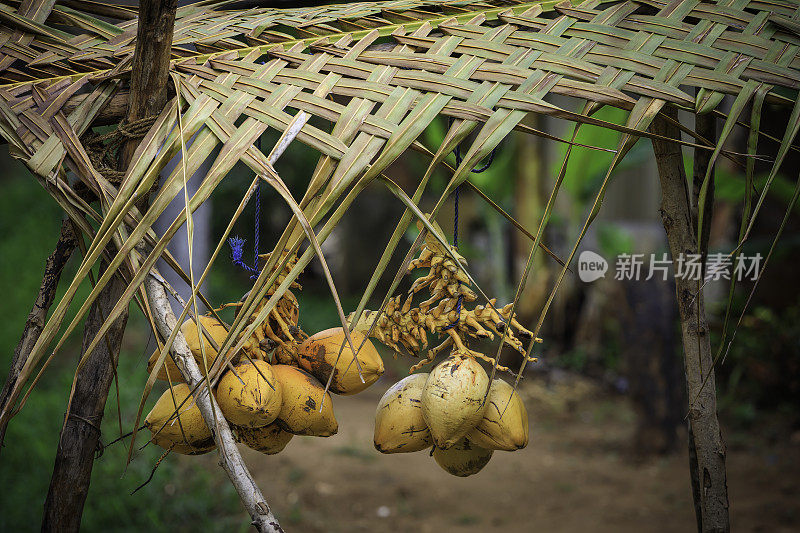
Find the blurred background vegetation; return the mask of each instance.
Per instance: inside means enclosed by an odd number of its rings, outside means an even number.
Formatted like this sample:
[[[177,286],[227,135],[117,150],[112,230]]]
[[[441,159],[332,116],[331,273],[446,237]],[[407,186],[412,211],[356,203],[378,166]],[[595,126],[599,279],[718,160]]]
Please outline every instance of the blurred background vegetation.
[[[613,257],[621,253],[659,253],[667,251],[658,214],[659,192],[649,143],[640,142],[618,171],[602,212],[582,248],[597,251],[612,263],[609,276],[591,285],[570,275],[545,325],[540,362],[528,368],[533,379],[548,383],[567,373],[589,379],[610,394],[630,397],[640,418],[652,418],[648,402],[672,406],[669,420],[660,421],[656,431],[673,432],[672,443],[649,445],[646,438],[638,440],[642,453],[670,453],[685,445],[680,438],[684,406],[680,345],[671,285],[653,312],[652,322],[665,324],[664,346],[633,350],[636,322],[623,302],[643,295],[613,279]],[[794,217],[727,355],[718,368],[721,417],[728,428],[745,435],[755,432],[780,440],[798,430],[796,403],[800,389],[800,311],[796,272],[800,234]],[[131,492],[147,479],[162,450],[150,445],[138,451],[126,470],[127,441],[106,447],[95,466],[83,520],[83,530],[240,530],[244,527],[236,495],[212,458],[171,457],[159,467],[154,480],[131,496]],[[0,366],[7,368],[40,282],[43,263],[56,241],[61,210],[28,174],[4,152],[0,182],[0,284],[4,301],[0,310]],[[12,421],[0,459],[0,479],[7,488],[0,497],[0,531],[37,530],[80,344],[76,334],[46,373],[22,412]],[[514,134],[500,145],[491,168],[472,177],[472,182],[535,234],[544,201],[559,170],[564,146]],[[389,193],[376,186],[364,192],[324,248],[347,313],[354,307],[403,209]],[[531,243],[472,191],[461,190],[459,246],[481,286],[504,303],[511,301]],[[545,241],[560,257],[566,256],[612,155],[576,147]],[[119,381],[108,400],[101,441],[107,444],[130,429],[146,377],[146,361],[154,346],[140,313],[133,310],[118,368]],[[712,225],[711,250],[727,252],[735,241],[744,190],[743,172],[721,163],[717,171],[717,207]],[[335,311],[316,262],[300,278],[301,327],[309,333],[337,325]],[[238,166],[216,191],[205,215],[206,237],[213,247],[252,176]],[[780,219],[794,184],[786,177],[778,178],[744,254],[766,253],[771,235]],[[205,289],[213,303],[235,301],[249,289],[249,274],[222,257],[217,263]],[[535,325],[542,302],[552,285],[556,264],[541,253],[520,305],[523,325]],[[313,150],[295,142],[276,168],[298,198],[317,161]],[[262,191],[261,252],[269,250],[288,220],[288,211],[272,192]],[[410,193],[426,167],[422,156],[410,152],[391,167],[389,175]],[[707,288],[708,310],[716,348],[727,299],[727,285],[714,283]],[[677,372],[679,378],[663,387],[647,385],[652,377],[639,363],[652,357],[664,359],[664,375]],[[612,149],[617,143],[615,134],[584,126],[576,141]],[[254,207],[252,201],[234,231],[247,240],[244,252],[252,257]],[[424,136],[427,147],[435,148],[444,135],[445,123],[433,123]],[[752,286],[743,282],[735,293],[732,316],[738,317]],[[532,119],[530,124],[563,137],[569,134],[559,122]],[[389,365],[389,376],[402,376],[410,364],[408,358]],[[445,232],[452,231],[452,202],[438,219]],[[436,174],[431,191],[443,191],[448,176]],[[794,159],[783,166],[785,174],[795,176],[800,165]],[[386,278],[371,306],[376,307],[389,285]],[[622,114],[603,110],[601,119],[619,121]],[[429,210],[437,198],[430,196],[422,203]],[[387,272],[393,273],[402,258],[397,256]],[[275,139],[265,135],[262,146],[270,147]],[[648,285],[647,295],[657,294],[660,288]],[[412,228],[407,236],[409,245],[417,230]],[[69,266],[74,271],[78,260],[74,256]],[[691,170],[691,151],[685,164]],[[775,149],[765,144],[759,151]]]

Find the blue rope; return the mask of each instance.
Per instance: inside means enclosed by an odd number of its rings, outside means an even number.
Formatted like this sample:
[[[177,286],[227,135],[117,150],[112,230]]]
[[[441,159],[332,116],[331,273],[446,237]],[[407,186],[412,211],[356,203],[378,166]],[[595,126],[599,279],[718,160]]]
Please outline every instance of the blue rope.
[[[486,163],[482,167],[478,168],[474,168],[470,171],[473,173],[481,173],[487,170],[493,162],[497,146],[491,150]],[[456,159],[457,167],[461,165],[463,159],[460,153],[460,145],[457,145],[453,152]],[[452,125],[453,121],[452,116],[448,121],[448,125]],[[457,210],[458,198],[456,195],[456,208]]]
[[[459,294],[456,305],[457,318],[450,324],[446,326],[441,330],[445,331],[451,329],[457,326],[460,320],[461,309],[463,297],[463,295]],[[459,281],[459,285],[461,284]]]
[[[458,238],[459,216],[459,199],[460,185],[455,188],[453,195],[454,197],[454,213],[453,246],[458,250]],[[443,328],[443,332],[455,327],[460,322],[461,307],[463,298],[463,294],[459,294],[456,305],[457,317],[454,322]],[[458,152],[458,148],[456,148],[455,153],[457,161],[461,160]],[[459,280],[459,286],[462,284]]]
[[[458,194],[461,189],[460,184],[453,193],[453,246],[458,250]],[[450,324],[441,329],[444,331],[456,327],[461,319],[461,303],[464,299],[464,294],[459,294],[456,303],[456,319]],[[494,161],[494,155],[497,147],[491,149],[492,150],[484,165],[479,168],[474,168],[470,171],[474,174],[479,174],[485,171],[491,166]],[[461,154],[460,145],[457,144],[452,154],[456,156],[456,167],[460,167],[463,160]],[[454,119],[450,119],[451,125]],[[461,286],[460,280],[457,285]]]
[[[459,209],[459,197],[460,185],[454,190],[454,222],[453,245],[457,250],[458,246],[458,231]],[[457,318],[453,323],[443,328],[443,332],[458,325],[460,318],[463,295],[459,294],[456,305]],[[462,284],[459,280],[459,286]]]
[[[458,250],[458,231],[459,209],[459,197],[460,185],[455,188],[453,195],[454,197],[454,222],[453,245]],[[454,322],[443,328],[443,332],[457,326],[460,320],[461,309],[463,298],[463,294],[459,294],[456,305],[457,318]],[[484,165],[479,168],[470,169],[472,173],[481,173],[487,170],[493,162],[496,150],[495,147],[490,153]],[[460,153],[460,145],[457,145],[454,150],[457,167],[461,165],[463,159]],[[459,280],[459,286],[462,284]],[[449,122],[452,123],[452,118]]]
[[[482,167],[478,168],[474,168],[470,171],[473,173],[481,173],[487,170],[491,165],[495,156],[496,148],[493,148],[488,157],[487,161]],[[460,166],[463,159],[460,153],[460,147],[456,146],[454,150],[454,154],[456,159],[457,167]]]
[[[459,209],[459,196],[460,184],[455,190],[453,194],[454,198],[454,220],[453,241],[453,245],[457,250],[458,246],[458,231]],[[457,318],[453,322],[442,329],[444,331],[451,329],[458,325],[460,318],[463,295],[459,294],[456,305]],[[462,284],[459,280],[459,286]]]
[[[243,247],[246,240],[237,236],[228,239],[231,251],[232,262],[251,274],[250,279],[257,278],[259,271],[258,266],[259,256],[260,234],[261,196],[260,192],[261,188],[261,180],[259,177],[256,185],[255,196],[254,243],[254,253],[253,266],[248,265],[243,259]],[[261,149],[261,139],[259,136],[257,143],[259,150]]]
[[[243,246],[246,241],[242,238],[237,236],[227,239],[231,248],[231,254],[232,262],[248,272],[252,272],[255,276],[258,270],[250,266],[242,260],[243,250]]]

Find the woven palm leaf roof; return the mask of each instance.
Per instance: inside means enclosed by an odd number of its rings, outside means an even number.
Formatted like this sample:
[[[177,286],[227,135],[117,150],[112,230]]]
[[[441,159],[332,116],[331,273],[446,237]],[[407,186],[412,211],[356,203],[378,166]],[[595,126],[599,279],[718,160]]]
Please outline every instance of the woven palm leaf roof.
[[[260,8],[239,10],[227,9],[232,2],[200,2],[178,9],[173,42],[173,54],[175,58],[279,42],[313,39],[323,36],[381,28],[384,32],[396,25],[468,14],[479,8],[491,16],[496,10],[520,4],[516,1],[491,0],[487,2],[394,0],[382,2],[367,2],[289,9]],[[77,1],[49,1],[37,9],[32,8],[33,2],[25,2],[17,9],[0,4],[0,19],[4,24],[0,36],[0,52],[8,57],[0,64],[1,82],[32,80],[112,68],[130,59],[133,53],[136,33],[136,11],[130,8],[105,3]]]
[[[528,113],[543,114],[579,124],[594,124],[623,133],[608,175],[667,103],[699,113],[715,112],[726,94],[734,97],[713,156],[727,155],[721,147],[737,122],[753,122],[765,100],[793,106],[770,180],[788,151],[800,125],[797,90],[800,86],[800,4],[776,0],[663,1],[657,0],[570,3],[497,1],[428,2],[407,0],[294,9],[230,9],[230,2],[204,2],[181,8],[176,26],[172,67],[176,98],[166,107],[143,140],[122,182],[109,182],[93,165],[82,140],[115,94],[125,86],[136,28],[129,9],[101,12],[105,5],[80,2],[46,2],[36,11],[28,1],[0,9],[3,25],[0,58],[5,84],[0,87],[0,134],[93,241],[75,281],[86,276],[112,238],[118,238],[119,251],[66,332],[71,330],[116,269],[123,267],[131,285],[114,312],[121,312],[187,216],[184,211],[161,239],[150,234],[150,226],[182,189],[184,172],[191,175],[210,157],[211,166],[189,210],[203,203],[238,161],[244,162],[279,193],[296,215],[320,230],[316,237],[325,239],[355,196],[410,147],[424,150],[417,139],[440,115],[453,119],[440,147],[430,147],[431,164],[411,198],[394,189],[412,211],[425,189],[432,170],[472,133],[469,147],[441,199],[467,178],[471,169],[514,129],[538,133],[521,123]],[[296,139],[316,149],[321,155],[304,197],[294,202],[267,157],[253,144],[268,128],[283,133],[299,122],[302,126]],[[65,294],[31,356],[31,367],[44,354],[77,290],[77,282]],[[131,206],[150,189],[167,160],[181,152],[183,162],[166,178],[145,214]],[[240,315],[245,317],[276,280],[265,267]],[[602,105],[629,110],[626,124],[610,124],[591,116]],[[77,178],[101,199],[99,210],[77,197],[70,184]],[[245,327],[250,333],[272,308],[266,305],[253,325],[235,321],[221,354]],[[142,238],[150,239],[152,252],[137,259],[138,269],[127,264]],[[276,247],[298,249],[303,236],[288,229]],[[295,276],[311,259],[315,250],[308,248],[294,269]],[[587,224],[599,210],[606,178]],[[572,105],[556,104],[551,95],[563,95]],[[401,235],[411,218],[410,210],[397,229]],[[400,238],[395,236],[385,252],[391,254]],[[85,220],[102,223],[96,232]],[[291,278],[275,293],[279,299]]]
[[[362,89],[374,92],[376,102],[385,98],[392,86],[428,92],[435,90],[453,97],[446,114],[459,103],[468,101],[478,83],[489,82],[508,84],[513,92],[499,102],[500,107],[558,114],[557,108],[542,109],[533,102],[551,92],[630,109],[640,99],[654,98],[705,112],[717,105],[722,94],[738,94],[756,84],[797,89],[800,82],[796,18],[797,6],[789,2],[638,2],[612,3],[599,10],[599,1],[577,5],[530,2],[438,2],[405,0],[385,2],[359,3],[286,10],[270,9],[226,10],[227,2],[207,2],[180,8],[174,39],[175,70],[211,79],[227,71],[241,78],[233,86],[243,88],[264,56],[285,59],[289,64],[271,77],[278,83],[287,83],[303,90],[286,107],[309,108],[308,95],[326,72],[343,75],[329,92],[351,96]],[[46,99],[85,90],[92,81],[124,71],[132,56],[135,27],[132,10],[88,2],[56,2],[48,14],[44,8],[31,12],[24,1],[18,12],[4,5],[0,11],[4,24],[0,29],[0,68],[8,84],[2,94],[16,115],[36,100],[32,86]],[[17,132],[27,144],[50,137],[50,128],[39,123]],[[398,69],[379,89],[371,81],[359,86],[379,64]],[[374,52],[365,45],[390,33],[398,48]],[[467,55],[477,64],[454,78],[447,71]],[[297,66],[324,51],[330,58],[314,71]],[[226,49],[234,51],[183,59],[187,55]],[[58,27],[71,23],[70,30],[79,34],[68,39]],[[113,24],[100,20],[100,16],[130,19]],[[318,111],[334,122],[328,105]],[[526,80],[535,90],[520,90]],[[36,78],[16,85],[15,78]],[[280,48],[264,43],[285,41]],[[441,52],[446,37],[451,49]],[[696,97],[689,88],[703,89]],[[531,83],[536,76],[548,81]],[[487,117],[487,108],[475,110]]]

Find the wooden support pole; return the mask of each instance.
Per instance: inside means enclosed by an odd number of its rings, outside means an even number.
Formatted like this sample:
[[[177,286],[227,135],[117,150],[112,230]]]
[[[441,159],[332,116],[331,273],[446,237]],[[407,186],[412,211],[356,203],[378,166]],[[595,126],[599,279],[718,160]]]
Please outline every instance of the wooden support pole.
[[[88,357],[76,380],[70,407],[60,438],[53,472],[44,509],[42,531],[78,531],[91,477],[95,451],[99,445],[100,428],[106,401],[115,372],[128,315],[126,309],[116,320],[106,336],[105,342],[100,343]],[[178,0],[143,0],[140,4],[140,14],[131,80],[131,94],[128,100],[127,122],[131,122],[159,113],[167,101],[167,93],[170,50]],[[90,308],[84,327],[84,351],[92,341],[126,288],[124,281],[115,275]],[[136,139],[125,144],[119,156],[119,169],[126,169],[136,147]],[[105,267],[105,262],[100,263],[101,272]]]
[[[700,516],[698,527],[701,532],[727,533],[730,529],[726,473],[726,450],[717,416],[716,390],[708,326],[705,315],[703,294],[700,288],[702,280],[685,279],[676,275],[676,291],[681,323],[689,404],[688,419],[691,437],[690,450],[696,453],[696,467],[692,465],[692,478],[696,484],[695,497],[699,499]],[[683,163],[681,147],[678,143],[654,139],[653,144],[662,190],[661,214],[676,272],[679,257],[700,253],[697,242],[697,233],[693,223],[692,205],[695,195],[689,190]],[[653,132],[666,137],[677,139],[680,133],[675,125],[657,117],[650,128]],[[677,119],[677,112],[668,107],[663,111]]]

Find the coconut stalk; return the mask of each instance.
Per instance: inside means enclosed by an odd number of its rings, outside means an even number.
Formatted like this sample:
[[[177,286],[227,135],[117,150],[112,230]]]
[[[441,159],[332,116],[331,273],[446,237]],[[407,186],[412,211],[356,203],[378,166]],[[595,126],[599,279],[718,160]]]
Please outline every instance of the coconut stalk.
[[[702,281],[685,279],[676,276],[676,293],[681,323],[689,404],[688,417],[690,441],[690,453],[696,457],[696,465],[691,465],[695,506],[701,510],[697,530],[704,532],[729,532],[730,526],[725,462],[726,450],[717,416],[715,382],[708,326],[705,315],[703,294],[700,288]],[[662,191],[661,215],[673,261],[673,268],[676,273],[679,256],[699,253],[692,204],[696,202],[696,196],[688,189],[680,145],[674,142],[653,138],[652,140]],[[651,131],[668,138],[679,139],[680,132],[675,125],[659,117],[652,124]],[[664,113],[677,120],[676,110],[666,107]]]
[[[106,336],[105,342],[99,344],[87,358],[84,365],[77,374],[67,416],[61,433],[52,476],[44,509],[42,531],[79,531],[83,507],[88,493],[95,451],[100,448],[100,427],[110,387],[114,377],[128,315],[126,308],[113,323]],[[164,1],[145,0],[140,3],[136,45],[131,76],[131,91],[126,118],[129,123],[160,113],[166,103],[170,53],[177,5],[177,0]],[[88,348],[114,307],[125,291],[126,285],[119,275],[115,275],[90,308],[84,328],[83,351]],[[127,142],[120,150],[118,168],[123,171],[130,162],[136,144],[136,140]],[[100,270],[104,270],[106,261],[101,261]]]

